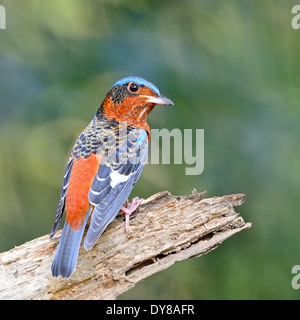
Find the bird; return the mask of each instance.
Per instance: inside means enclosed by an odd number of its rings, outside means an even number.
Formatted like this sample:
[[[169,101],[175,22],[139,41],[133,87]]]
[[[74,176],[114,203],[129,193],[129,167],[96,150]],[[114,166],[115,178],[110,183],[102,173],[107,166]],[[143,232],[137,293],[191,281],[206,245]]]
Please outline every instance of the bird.
[[[174,104],[170,99],[162,95],[154,84],[142,78],[134,76],[129,76],[118,81],[111,87],[91,121],[78,137],[70,154],[65,171],[54,223],[50,235],[51,240],[57,231],[64,213],[66,213],[62,234],[52,264],[51,269],[53,277],[69,278],[75,272],[79,250],[84,231],[88,224],[88,229],[83,243],[85,250],[90,250],[95,244],[101,235],[121,210],[125,212],[125,230],[129,233],[129,215],[138,207],[142,199],[135,197],[130,204],[127,199],[140,176],[147,159],[151,131],[146,119],[156,105],[163,105],[170,106]]]

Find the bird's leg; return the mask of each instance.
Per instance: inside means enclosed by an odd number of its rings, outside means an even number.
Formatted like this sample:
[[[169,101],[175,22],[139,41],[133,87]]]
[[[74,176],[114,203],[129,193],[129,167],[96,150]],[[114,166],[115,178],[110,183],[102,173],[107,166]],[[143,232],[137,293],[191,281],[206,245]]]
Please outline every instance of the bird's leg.
[[[128,234],[130,232],[129,223],[129,217],[131,214],[131,213],[135,211],[144,199],[142,197],[141,199],[138,197],[133,197],[131,204],[127,199],[124,207],[123,205],[121,209],[125,214],[125,229]]]

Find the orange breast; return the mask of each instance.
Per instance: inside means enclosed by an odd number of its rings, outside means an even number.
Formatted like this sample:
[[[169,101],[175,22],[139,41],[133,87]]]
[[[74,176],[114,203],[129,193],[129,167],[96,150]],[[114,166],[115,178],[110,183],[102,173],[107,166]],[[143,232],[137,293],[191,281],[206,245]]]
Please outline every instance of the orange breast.
[[[87,158],[74,159],[72,170],[67,193],[66,198],[66,221],[70,224],[72,229],[76,231],[83,225],[87,211],[89,210],[89,206],[88,195],[91,185],[96,174],[99,164],[98,158],[93,154]]]

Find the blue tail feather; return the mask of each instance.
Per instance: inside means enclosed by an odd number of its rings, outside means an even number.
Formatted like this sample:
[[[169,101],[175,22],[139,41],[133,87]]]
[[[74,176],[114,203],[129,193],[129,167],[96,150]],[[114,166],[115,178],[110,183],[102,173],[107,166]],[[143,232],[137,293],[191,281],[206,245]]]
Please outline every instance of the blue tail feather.
[[[67,278],[71,276],[71,275],[75,269],[79,250],[81,241],[89,213],[88,211],[83,225],[78,231],[74,231],[69,224],[65,221],[63,230],[59,244],[51,267],[52,275],[55,277],[62,276],[63,278]]]

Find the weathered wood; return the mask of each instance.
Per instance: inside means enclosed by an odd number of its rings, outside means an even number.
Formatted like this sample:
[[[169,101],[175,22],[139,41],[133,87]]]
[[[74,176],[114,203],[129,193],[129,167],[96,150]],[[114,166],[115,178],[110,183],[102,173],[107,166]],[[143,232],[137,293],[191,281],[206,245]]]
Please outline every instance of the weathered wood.
[[[220,244],[226,239],[243,230],[251,227],[251,223],[247,223],[234,211],[234,207],[243,204],[246,195],[238,194],[208,198],[203,198],[204,194],[195,192],[187,196],[174,196],[166,191],[155,194],[144,201],[137,211],[131,215],[131,234],[124,233],[124,214],[119,214],[101,237],[93,249],[88,252],[81,248],[78,259],[77,268],[70,279],[52,278],[50,268],[59,239],[60,233],[51,242],[48,235],[35,239],[11,250],[0,254],[0,299],[113,299],[133,287],[139,281],[157,272],[164,270],[176,262],[193,257],[198,257],[209,252]]]

